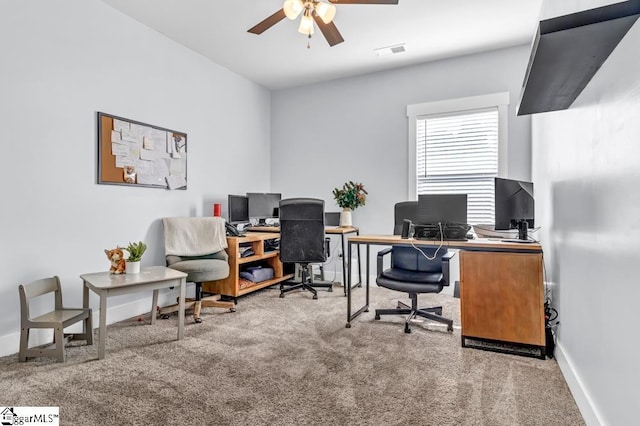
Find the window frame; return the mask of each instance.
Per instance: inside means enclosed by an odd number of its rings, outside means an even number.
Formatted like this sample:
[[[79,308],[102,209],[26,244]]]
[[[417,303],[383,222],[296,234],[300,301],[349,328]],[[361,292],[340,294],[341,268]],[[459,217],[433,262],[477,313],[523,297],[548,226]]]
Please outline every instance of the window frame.
[[[454,113],[497,107],[498,111],[498,176],[508,176],[508,148],[507,144],[508,134],[508,125],[507,121],[510,98],[509,91],[490,94],[415,104],[407,105],[408,129],[408,189],[407,200],[414,201],[418,199],[417,189],[418,185],[417,168],[417,122],[419,117],[434,115]]]

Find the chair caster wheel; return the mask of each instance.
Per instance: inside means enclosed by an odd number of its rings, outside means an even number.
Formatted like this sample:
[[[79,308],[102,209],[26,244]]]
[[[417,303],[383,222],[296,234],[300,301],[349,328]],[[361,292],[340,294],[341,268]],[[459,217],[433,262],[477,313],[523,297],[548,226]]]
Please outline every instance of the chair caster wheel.
[[[169,319],[169,315],[167,314],[162,314],[161,316],[160,314],[160,318],[164,320]]]
[[[333,288],[331,287],[329,287],[328,290],[328,292],[333,292]]]
[[[198,324],[202,323],[202,319],[200,318],[195,318],[194,321],[197,325]]]
[[[447,327],[447,331],[449,332],[453,332],[454,329],[452,325],[450,325]]]
[[[347,328],[351,328],[351,324],[349,323],[348,323],[344,326]]]
[[[229,312],[234,313],[232,312],[236,312],[236,309],[235,308],[231,308],[230,307]]]
[[[378,315],[376,314],[374,318],[376,320],[380,320],[380,315]]]
[[[435,313],[440,316],[442,316],[442,309],[439,310],[435,312]]]
[[[409,326],[405,326],[405,328],[404,332],[408,334],[410,334],[412,332]]]
[[[313,299],[315,300],[319,298],[318,297],[317,295],[313,295]]]
[[[279,297],[282,298],[286,297],[285,296],[284,293],[280,293]]]

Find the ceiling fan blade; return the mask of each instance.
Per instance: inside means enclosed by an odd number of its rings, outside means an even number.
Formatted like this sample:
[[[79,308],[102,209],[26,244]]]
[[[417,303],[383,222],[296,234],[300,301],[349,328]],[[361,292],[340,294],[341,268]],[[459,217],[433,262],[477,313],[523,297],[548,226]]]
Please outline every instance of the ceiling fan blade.
[[[343,42],[344,40],[334,23],[332,22],[325,24],[320,17],[314,14],[313,16],[314,20],[330,46],[333,46]]]
[[[276,12],[253,27],[248,30],[249,33],[258,34],[262,33],[274,25],[282,20],[286,17],[284,10],[285,9],[281,9]]]
[[[328,0],[332,3],[337,4],[382,4],[397,5],[399,2],[399,0]]]

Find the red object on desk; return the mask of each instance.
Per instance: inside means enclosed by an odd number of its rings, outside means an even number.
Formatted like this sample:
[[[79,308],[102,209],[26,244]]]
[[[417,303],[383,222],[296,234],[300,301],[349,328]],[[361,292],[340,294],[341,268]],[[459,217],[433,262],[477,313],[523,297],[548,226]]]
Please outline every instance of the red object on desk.
[[[215,203],[213,207],[213,216],[218,217],[222,216],[221,215],[221,204],[217,203]]]

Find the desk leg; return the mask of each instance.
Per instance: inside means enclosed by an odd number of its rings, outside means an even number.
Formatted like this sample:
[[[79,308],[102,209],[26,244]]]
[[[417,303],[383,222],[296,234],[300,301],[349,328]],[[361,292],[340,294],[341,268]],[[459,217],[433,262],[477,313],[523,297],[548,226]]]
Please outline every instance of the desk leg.
[[[105,292],[101,291],[99,294],[100,298],[99,331],[98,354],[98,359],[104,359],[105,355],[106,339],[107,339],[106,330],[107,296]]]
[[[83,281],[83,308],[89,308],[89,288],[86,282],[87,281]]]
[[[345,238],[345,234],[341,232],[342,260],[343,282],[343,289],[345,297],[348,293],[347,289],[347,285],[351,285],[350,275],[347,275],[348,273],[350,274],[350,263],[349,266],[349,271],[347,271],[347,265],[345,251],[346,253]]]
[[[346,278],[345,285],[345,289],[347,297],[347,319],[346,328],[350,328],[351,326],[350,322],[351,320],[351,273],[350,268],[351,264],[349,264],[349,270]],[[348,251],[351,255],[351,243],[348,243]],[[344,266],[344,249],[343,251],[343,268]]]
[[[370,298],[370,245],[367,245],[366,248],[366,307],[365,312],[368,312],[368,309],[370,301],[369,296]],[[360,249],[359,245],[358,244],[358,253]],[[360,270],[360,266],[359,264],[359,268]],[[361,280],[360,283],[362,282]]]
[[[90,308],[89,289],[87,285],[86,281],[83,281],[83,308]],[[83,332],[86,337],[87,335],[87,345],[93,345],[93,330],[87,330],[86,323],[87,322],[83,321]],[[93,323],[93,318],[91,318],[91,323]]]
[[[184,338],[185,308],[186,286],[186,278],[182,278],[180,281],[180,294],[179,298],[178,321],[178,340],[182,340]]]
[[[369,282],[368,278],[369,262],[369,245],[367,245],[367,277],[365,277],[367,285],[366,286],[366,298],[365,305],[358,309],[355,313],[351,314],[351,289],[352,291],[351,282],[351,266],[352,262],[349,262],[348,270],[348,274],[347,303],[347,312],[348,318],[346,326],[347,328],[351,328],[351,321],[358,317],[362,312],[368,312],[369,304]],[[352,253],[352,242],[348,242],[348,247],[349,257]]]
[[[361,287],[362,285],[361,264],[361,257],[360,244],[357,245],[358,261],[358,286]],[[360,229],[356,230],[356,236],[359,236],[359,230]],[[367,244],[367,256],[369,251],[369,246]],[[367,296],[368,298],[368,293],[367,292]],[[367,305],[368,303],[368,299],[367,300]],[[367,284],[368,286],[368,282],[367,280]]]
[[[152,304],[151,311],[151,325],[154,325],[156,322],[156,317],[157,317],[156,313],[156,309],[157,307],[159,290],[157,290],[159,289],[153,290]]]

